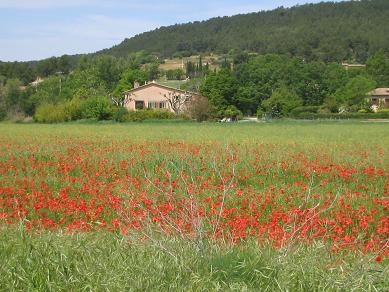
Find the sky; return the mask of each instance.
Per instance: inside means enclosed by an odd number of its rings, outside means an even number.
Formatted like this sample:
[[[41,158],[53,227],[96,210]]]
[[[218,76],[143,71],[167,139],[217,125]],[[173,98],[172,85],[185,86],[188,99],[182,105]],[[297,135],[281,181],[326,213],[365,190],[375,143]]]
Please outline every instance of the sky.
[[[134,1],[128,0],[0,0],[0,61],[19,61],[36,60],[66,54],[91,53],[118,44],[125,39],[140,33],[160,27],[174,24],[207,19],[219,16],[225,16],[273,9],[280,6],[289,7],[306,3],[314,3],[319,2],[323,0],[243,0],[238,1],[226,0],[188,0],[184,1],[172,0],[157,1],[153,0]]]

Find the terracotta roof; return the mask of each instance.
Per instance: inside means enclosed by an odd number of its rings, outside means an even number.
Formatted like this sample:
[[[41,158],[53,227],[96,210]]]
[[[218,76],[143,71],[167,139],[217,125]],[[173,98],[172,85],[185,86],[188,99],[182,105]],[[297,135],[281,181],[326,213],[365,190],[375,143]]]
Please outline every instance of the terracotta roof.
[[[389,88],[378,88],[374,90],[370,92],[369,91],[369,95],[374,96],[389,96]]]
[[[184,93],[199,96],[201,95],[198,93],[187,91],[163,85],[159,84],[155,82],[151,82],[147,84],[130,90],[125,91],[122,93],[133,93],[140,90],[145,89],[145,88],[154,86],[169,90],[176,92]]]

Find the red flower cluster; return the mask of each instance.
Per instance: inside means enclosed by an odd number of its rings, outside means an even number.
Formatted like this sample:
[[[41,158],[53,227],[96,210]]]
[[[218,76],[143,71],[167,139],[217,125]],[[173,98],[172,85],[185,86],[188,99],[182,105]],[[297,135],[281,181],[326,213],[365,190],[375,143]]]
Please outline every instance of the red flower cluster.
[[[141,232],[152,226],[167,234],[176,234],[188,238],[204,236],[237,242],[250,238],[270,243],[278,247],[286,246],[295,241],[309,242],[320,240],[330,245],[335,252],[343,249],[379,253],[376,262],[389,255],[389,183],[388,166],[383,150],[338,149],[337,155],[327,149],[307,149],[298,151],[280,146],[260,144],[249,147],[235,145],[223,146],[217,143],[190,144],[175,142],[134,143],[128,142],[101,143],[90,141],[67,141],[61,140],[48,145],[32,145],[4,144],[0,149],[0,223],[13,224],[23,221],[28,229],[41,228],[52,230],[61,229],[71,232],[75,230],[86,231],[102,229],[126,234],[134,230]]]

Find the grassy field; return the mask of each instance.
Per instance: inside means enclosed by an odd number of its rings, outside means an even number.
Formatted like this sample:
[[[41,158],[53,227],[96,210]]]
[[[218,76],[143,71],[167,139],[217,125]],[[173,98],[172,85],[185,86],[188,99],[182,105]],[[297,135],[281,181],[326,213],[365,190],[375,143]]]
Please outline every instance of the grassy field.
[[[389,288],[389,150],[389,128],[387,123],[345,122],[283,122],[224,124],[180,122],[118,124],[110,123],[75,123],[53,125],[0,123],[0,274],[0,291],[49,291],[194,290],[315,291],[354,290],[383,291]]]

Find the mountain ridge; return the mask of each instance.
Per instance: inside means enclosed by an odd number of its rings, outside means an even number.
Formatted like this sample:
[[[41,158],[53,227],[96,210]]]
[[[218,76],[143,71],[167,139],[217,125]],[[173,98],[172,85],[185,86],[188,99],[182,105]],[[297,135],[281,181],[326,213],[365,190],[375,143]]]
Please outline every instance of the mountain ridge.
[[[273,10],[239,14],[232,16],[216,17],[206,20],[165,26],[127,38],[119,44],[107,49],[96,52],[96,54],[108,54],[120,57],[141,50],[167,57],[174,55],[196,53],[227,53],[230,49],[243,50],[260,53],[271,53],[286,54],[303,57],[309,59],[317,59],[325,61],[332,61],[353,60],[357,62],[363,62],[372,54],[381,48],[389,51],[389,40],[385,36],[389,35],[389,26],[384,25],[389,17],[389,1],[381,0],[365,0],[361,1],[327,2],[299,5],[288,8],[280,7]]]

